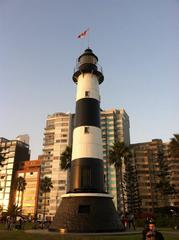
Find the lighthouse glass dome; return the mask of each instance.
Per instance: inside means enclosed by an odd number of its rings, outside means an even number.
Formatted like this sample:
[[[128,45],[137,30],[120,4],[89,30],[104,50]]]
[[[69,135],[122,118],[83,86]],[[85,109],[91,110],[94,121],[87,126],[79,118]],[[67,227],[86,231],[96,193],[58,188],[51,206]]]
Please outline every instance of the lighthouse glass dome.
[[[90,72],[95,74],[96,76],[97,74],[99,84],[101,84],[103,82],[104,78],[102,70],[102,68],[98,63],[98,57],[94,54],[92,50],[88,48],[84,52],[78,59],[76,66],[74,70],[73,79],[74,82],[77,83],[77,79],[81,73],[88,73]]]
[[[98,61],[98,59],[95,54],[94,55],[91,49],[86,49],[84,53],[84,54],[81,55],[78,60],[80,64],[81,65],[87,63],[95,64],[96,65]]]

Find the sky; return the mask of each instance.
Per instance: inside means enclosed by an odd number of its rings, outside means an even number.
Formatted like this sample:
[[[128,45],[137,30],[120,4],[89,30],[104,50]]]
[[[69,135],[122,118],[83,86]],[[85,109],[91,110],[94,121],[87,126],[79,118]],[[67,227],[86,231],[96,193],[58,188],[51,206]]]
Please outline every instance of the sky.
[[[12,139],[21,134],[30,134],[31,159],[37,159],[38,155],[42,153],[43,135],[47,115],[57,112],[75,112],[75,101],[76,87],[72,80],[76,59],[88,46],[88,39],[78,39],[77,35],[89,27],[89,46],[99,58],[99,63],[103,67],[104,81],[100,86],[101,102],[101,109],[121,108],[125,109],[130,118],[130,129],[131,143],[150,141],[155,138],[159,138],[164,141],[169,141],[173,133],[179,133],[179,7],[179,0],[85,0],[0,0],[0,128],[0,137]]]

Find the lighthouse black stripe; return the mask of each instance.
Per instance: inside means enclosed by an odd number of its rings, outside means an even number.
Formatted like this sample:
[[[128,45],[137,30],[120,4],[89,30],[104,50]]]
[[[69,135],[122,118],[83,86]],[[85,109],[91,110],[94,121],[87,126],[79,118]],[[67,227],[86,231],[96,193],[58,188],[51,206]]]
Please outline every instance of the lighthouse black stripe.
[[[77,127],[87,125],[87,126],[91,126],[100,127],[100,118],[99,105],[99,101],[93,98],[81,98],[83,99],[79,99],[76,103],[76,124],[75,126]]]
[[[71,162],[70,179],[71,177],[70,186],[70,192],[104,192],[104,179],[103,164],[103,160],[95,158],[78,158],[80,159],[76,159]]]

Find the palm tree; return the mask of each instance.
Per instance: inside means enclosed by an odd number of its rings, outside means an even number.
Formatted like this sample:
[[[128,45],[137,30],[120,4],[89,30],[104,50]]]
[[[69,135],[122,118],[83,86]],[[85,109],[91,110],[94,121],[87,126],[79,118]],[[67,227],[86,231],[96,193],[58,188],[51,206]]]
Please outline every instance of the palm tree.
[[[117,207],[119,212],[120,210],[121,202],[119,196],[120,192],[122,193],[123,211],[125,214],[125,204],[124,191],[123,180],[122,169],[122,165],[124,162],[129,156],[129,149],[125,144],[124,142],[118,142],[115,142],[112,147],[109,151],[109,161],[110,165],[114,165],[116,174],[116,181],[117,199]]]
[[[72,150],[73,149],[69,146],[66,147],[66,148],[62,153],[60,157],[60,166],[62,170],[68,170],[66,169],[70,168],[71,164]]]
[[[60,166],[62,170],[67,170],[67,193],[69,190],[70,174],[71,161],[72,155],[72,148],[69,146],[67,146],[65,150],[62,153],[60,157]]]
[[[46,194],[51,191],[52,187],[53,189],[53,185],[51,179],[52,178],[46,177],[41,180],[40,188],[41,192],[44,194],[44,204],[43,219],[43,223],[45,220],[46,205],[46,201],[47,197]]]
[[[7,216],[8,215],[12,217],[13,217],[14,221],[16,218],[16,217],[21,215],[21,207],[17,206],[19,205],[14,204],[12,205],[8,208]]]
[[[3,210],[3,208],[0,204],[0,216]]]
[[[16,181],[16,189],[18,192],[17,207],[19,205],[20,195],[20,191],[21,193],[21,205],[20,203],[22,209],[23,199],[23,194],[27,184],[25,180],[22,176],[19,176]]]

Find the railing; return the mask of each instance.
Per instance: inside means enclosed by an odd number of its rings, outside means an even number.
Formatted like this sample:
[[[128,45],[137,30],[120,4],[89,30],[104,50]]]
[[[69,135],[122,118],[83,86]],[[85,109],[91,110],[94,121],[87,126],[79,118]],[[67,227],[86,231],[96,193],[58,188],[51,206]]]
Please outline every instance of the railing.
[[[82,63],[77,62],[75,67],[74,68],[74,73],[80,70],[80,66],[82,66],[82,65],[86,63]],[[103,75],[103,70],[101,65],[97,63],[93,65],[95,65],[97,67],[97,71],[102,73]],[[90,64],[90,63],[91,62],[85,62],[87,63],[85,64]],[[94,63],[91,63],[92,65]]]

